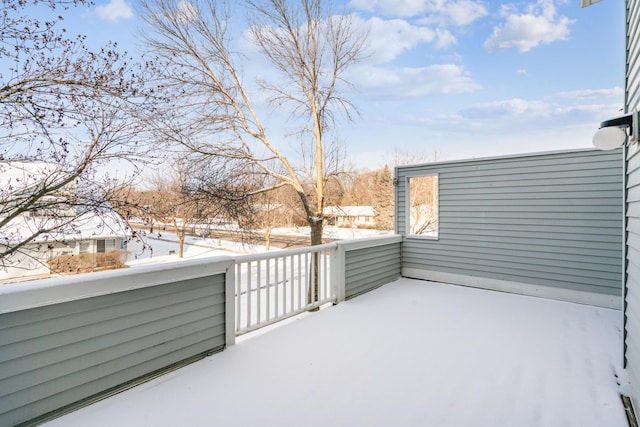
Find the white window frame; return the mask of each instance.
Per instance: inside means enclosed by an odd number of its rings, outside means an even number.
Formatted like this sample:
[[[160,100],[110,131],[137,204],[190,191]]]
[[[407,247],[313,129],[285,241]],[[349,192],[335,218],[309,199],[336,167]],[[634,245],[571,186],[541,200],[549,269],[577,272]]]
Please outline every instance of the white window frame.
[[[439,173],[426,173],[424,174],[413,175],[405,177],[405,192],[406,196],[405,205],[405,234],[406,238],[432,240],[439,240],[440,234],[440,184]],[[438,226],[435,235],[428,235],[410,234],[411,226],[411,201],[410,180],[421,177],[435,177],[437,188],[437,195],[436,199],[437,207],[437,216]]]
[[[116,239],[114,238],[112,239],[105,239],[105,253],[108,252],[114,251],[118,249],[116,243]]]

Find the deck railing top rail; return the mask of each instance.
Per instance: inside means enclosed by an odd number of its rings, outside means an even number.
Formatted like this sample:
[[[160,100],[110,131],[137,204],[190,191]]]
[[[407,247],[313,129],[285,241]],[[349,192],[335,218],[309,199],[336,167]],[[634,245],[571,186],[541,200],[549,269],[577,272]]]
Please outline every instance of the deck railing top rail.
[[[234,257],[234,261],[238,263],[271,259],[279,257],[289,256],[334,249],[338,247],[338,243],[336,242],[299,248],[275,250],[253,254],[242,255]]]
[[[0,286],[0,314],[104,295],[208,276],[224,273],[235,261],[230,257],[224,256],[214,258],[176,261],[140,267],[106,271],[80,275],[56,277],[43,280],[5,284]]]

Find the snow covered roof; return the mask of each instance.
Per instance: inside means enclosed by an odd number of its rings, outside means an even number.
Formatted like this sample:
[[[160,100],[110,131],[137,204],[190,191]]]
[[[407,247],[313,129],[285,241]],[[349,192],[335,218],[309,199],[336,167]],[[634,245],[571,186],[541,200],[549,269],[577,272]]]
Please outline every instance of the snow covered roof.
[[[10,185],[14,187],[25,188],[37,183],[46,177],[61,171],[60,165],[46,162],[26,162],[6,161],[0,163],[0,188],[4,188]]]
[[[374,216],[374,210],[373,206],[328,206],[324,208],[323,213],[326,216],[370,216],[370,217]]]
[[[622,366],[619,311],[512,294],[402,278],[369,293],[247,339],[215,355],[47,423],[47,427],[138,425],[157,426],[319,426],[435,426],[440,427],[487,426],[628,427],[619,392],[626,386]]]
[[[21,216],[13,220],[0,230],[0,242],[10,243],[20,241],[32,235],[37,231],[70,221],[68,224],[61,225],[56,231],[38,235],[32,242],[37,243],[57,241],[81,240],[120,237],[125,237],[131,234],[123,219],[114,211],[98,213],[88,212],[72,218],[45,218],[25,216]]]
[[[68,212],[63,212],[66,206],[62,203],[54,208],[60,211],[58,217],[32,215],[28,210],[10,222],[0,230],[0,242],[9,244],[23,240],[33,235],[39,230],[60,226],[56,231],[39,235],[32,242],[37,243],[66,240],[80,240],[102,238],[117,236],[126,236],[130,234],[124,221],[115,211],[108,209],[102,209],[75,215],[75,207],[70,207],[71,216],[67,218]],[[56,174],[61,174],[53,179],[65,178],[66,173],[59,164],[38,161],[30,162],[5,161],[0,163],[0,199],[10,203],[16,200],[17,194],[30,192],[33,186]],[[66,187],[69,192],[75,191],[75,182]],[[60,198],[64,202],[64,194]],[[34,210],[39,210],[37,205]],[[53,197],[52,194],[45,197]]]

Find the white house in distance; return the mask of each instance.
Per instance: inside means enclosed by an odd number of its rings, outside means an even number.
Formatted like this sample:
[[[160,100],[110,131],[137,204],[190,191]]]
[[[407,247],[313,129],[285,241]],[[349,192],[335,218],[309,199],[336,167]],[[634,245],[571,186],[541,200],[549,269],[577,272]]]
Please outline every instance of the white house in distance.
[[[374,216],[374,206],[329,206],[324,208],[323,214],[328,225],[334,225],[340,227],[368,226],[372,227],[375,225]]]
[[[31,236],[37,236],[15,253],[3,258],[0,264],[0,281],[51,273],[47,261],[62,255],[71,255],[87,253],[102,253],[122,249],[127,237],[130,233],[121,217],[111,209],[98,213],[94,211],[80,212],[72,204],[65,204],[76,192],[76,182],[71,182],[52,195],[45,196],[36,206],[24,211],[0,228],[0,253]],[[15,205],[24,203],[22,197],[38,189],[47,181],[59,180],[62,172],[57,165],[44,162],[0,162],[0,169],[0,213],[0,221],[15,211]]]

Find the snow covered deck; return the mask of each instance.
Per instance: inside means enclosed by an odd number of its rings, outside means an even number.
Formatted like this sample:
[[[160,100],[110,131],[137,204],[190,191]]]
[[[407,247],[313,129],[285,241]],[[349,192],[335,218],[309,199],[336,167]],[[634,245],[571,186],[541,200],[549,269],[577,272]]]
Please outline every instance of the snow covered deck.
[[[618,386],[616,376],[622,372],[621,315],[619,311],[503,293],[407,279],[401,279],[369,293],[244,340],[215,355],[48,423],[46,427],[65,426],[280,426],[494,426],[621,427],[628,426],[619,394],[625,385]]]

